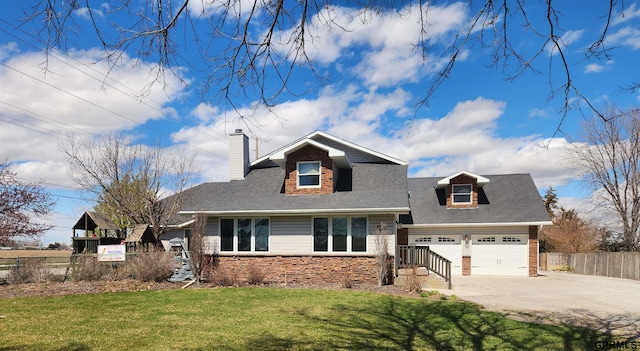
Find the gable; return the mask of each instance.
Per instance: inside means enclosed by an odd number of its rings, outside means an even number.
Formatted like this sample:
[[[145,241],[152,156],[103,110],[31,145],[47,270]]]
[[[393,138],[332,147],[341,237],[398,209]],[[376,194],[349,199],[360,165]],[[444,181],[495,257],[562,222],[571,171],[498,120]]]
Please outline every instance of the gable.
[[[281,167],[285,166],[288,155],[302,148],[310,145],[328,152],[329,156],[340,168],[344,169],[349,168],[352,163],[383,163],[390,164],[407,165],[406,161],[402,161],[367,148],[352,143],[320,131],[316,131],[255,160],[251,163],[251,167],[256,168],[266,167],[275,163]]]

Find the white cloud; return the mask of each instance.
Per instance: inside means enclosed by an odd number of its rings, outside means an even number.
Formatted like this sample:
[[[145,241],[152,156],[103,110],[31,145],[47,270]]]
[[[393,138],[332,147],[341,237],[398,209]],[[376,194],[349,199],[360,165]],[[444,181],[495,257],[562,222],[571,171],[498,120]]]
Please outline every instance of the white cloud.
[[[392,11],[381,14],[374,14],[353,9],[340,7],[328,7],[313,16],[305,32],[306,53],[314,62],[327,65],[333,63],[340,65],[343,60],[354,61],[354,73],[369,86],[389,87],[404,82],[414,82],[425,75],[435,72],[448,61],[432,52],[425,53],[426,58],[422,58],[423,53],[417,48],[418,44],[444,43],[464,25],[468,18],[465,5],[460,2],[446,6],[430,6],[428,11],[421,11],[418,6],[409,6],[396,12]],[[292,43],[292,29],[276,34],[281,47],[277,50],[288,52]],[[420,37],[422,20],[425,24],[426,37]],[[467,57],[466,52],[459,56],[457,60],[463,60]],[[427,17],[421,19],[421,14]]]
[[[606,70],[614,64],[616,62],[613,60],[607,60],[605,64],[593,63],[588,64],[585,66],[584,73],[599,73]]]
[[[598,73],[604,70],[605,67],[603,65],[595,63],[590,63],[585,66],[584,73]]]
[[[638,8],[636,3],[632,3],[628,8],[624,10],[613,15],[611,23],[612,26],[618,25],[633,19],[640,17],[640,8]]]
[[[261,11],[262,6],[264,3],[260,1],[247,0],[243,0],[230,2],[222,0],[204,0],[200,1],[188,1],[188,9],[190,13],[197,17],[200,16],[206,16],[204,17],[214,16],[228,10],[228,19],[232,19],[240,16],[244,17],[251,13],[252,9],[255,7],[257,12]],[[254,17],[258,17],[257,13]]]
[[[103,17],[104,15],[102,11],[98,9],[92,9],[90,10],[86,7],[80,7],[74,11],[75,14],[83,19],[87,20],[91,20],[91,16],[98,17]],[[104,9],[104,4],[103,7]]]
[[[71,133],[80,136],[100,133],[117,129],[130,129],[151,120],[164,118],[175,111],[163,107],[181,90],[178,80],[169,76],[165,85],[150,86],[149,73],[153,66],[125,56],[119,66],[111,67],[102,58],[102,50],[72,51],[69,58],[54,50],[46,61],[43,53],[27,53],[15,55],[3,62],[8,66],[0,68],[0,123],[0,139],[2,143],[0,150],[0,159],[23,162],[28,161],[20,166],[24,177],[38,179],[45,177],[53,182],[68,185],[66,165],[62,154],[57,145]],[[110,70],[109,78],[105,79],[104,74]],[[43,62],[48,62],[47,66],[43,67]]]
[[[19,49],[17,43],[13,42],[9,42],[0,46],[0,61],[3,61],[8,58],[18,53]]]
[[[633,27],[627,26],[608,36],[606,38],[604,42],[606,46],[610,47],[617,46],[627,46],[633,49],[640,49],[640,30]]]
[[[527,115],[531,118],[544,118],[549,116],[548,112],[544,109],[537,108],[533,108],[529,111],[529,115]]]
[[[564,51],[572,44],[580,39],[584,33],[584,30],[569,30],[562,35],[558,41],[558,43],[561,47],[560,49]],[[552,42],[547,45],[546,50],[549,54],[549,55],[553,55],[558,54],[558,48],[554,46]]]

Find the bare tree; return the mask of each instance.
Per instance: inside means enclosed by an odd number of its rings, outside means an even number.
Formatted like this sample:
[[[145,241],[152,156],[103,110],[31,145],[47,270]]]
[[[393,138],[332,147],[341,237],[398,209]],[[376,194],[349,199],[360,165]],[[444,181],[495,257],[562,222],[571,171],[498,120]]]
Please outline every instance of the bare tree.
[[[622,111],[610,105],[605,119],[595,117],[584,124],[584,144],[575,144],[571,151],[571,158],[582,171],[584,176],[584,180],[594,191],[594,196],[600,196],[602,209],[607,210],[616,217],[622,236],[622,243],[624,248],[629,251],[639,249],[640,207],[640,109]]]
[[[191,261],[193,275],[195,280],[200,281],[205,264],[206,252],[205,254],[206,243],[205,232],[208,218],[206,214],[202,213],[196,213],[195,217],[195,221],[191,231],[191,235],[189,239],[189,250]]]
[[[377,226],[374,236],[377,283],[379,287],[387,283],[390,270],[390,256],[388,252],[389,248],[388,238],[389,232],[383,222]]]
[[[43,222],[44,217],[53,211],[55,203],[49,194],[45,193],[39,183],[33,182],[25,182],[18,179],[17,174],[11,170],[6,160],[0,162],[0,242],[7,242],[13,239],[21,237],[33,238],[42,234],[54,226]]]
[[[549,68],[550,97],[560,94],[564,101],[564,114],[570,109],[573,98],[584,101],[595,110],[587,98],[583,96],[573,80],[571,64],[565,54],[568,42],[564,35],[569,33],[562,24],[570,20],[560,11],[556,2],[548,1],[532,6],[524,0],[480,1],[465,0],[470,19],[451,38],[438,55],[429,40],[432,22],[431,13],[434,6],[447,5],[445,1],[422,0],[372,1],[291,0],[217,1],[189,0],[156,0],[150,1],[116,0],[98,8],[89,1],[68,0],[38,0],[27,12],[26,21],[36,25],[47,49],[58,48],[65,50],[74,43],[74,33],[91,31],[102,45],[108,57],[115,66],[123,56],[135,53],[138,57],[157,61],[154,74],[159,81],[168,70],[180,77],[181,66],[205,72],[207,82],[203,88],[205,95],[213,94],[224,98],[233,105],[236,97],[244,97],[247,92],[257,92],[262,103],[270,106],[281,93],[293,88],[291,78],[300,68],[315,75],[321,83],[324,77],[320,76],[309,53],[320,32],[349,31],[334,10],[342,6],[358,10],[354,22],[372,22],[378,17],[390,14],[407,17],[410,13],[418,14],[417,42],[409,44],[421,53],[425,63],[437,54],[437,59],[446,62],[419,98],[418,106],[428,104],[435,91],[449,76],[467,49],[478,44],[491,51],[494,70],[502,69],[505,79],[516,79],[527,71],[538,73],[536,64],[540,61]],[[600,2],[600,23],[587,23],[592,28],[597,28],[597,34],[584,51],[587,60],[608,60],[609,56],[605,41],[614,16],[624,14],[626,2],[615,0]],[[81,12],[89,17],[92,28],[83,28],[74,15]],[[517,31],[534,45],[522,45],[511,42]],[[639,85],[632,83],[628,89],[632,91]],[[560,76],[551,71],[560,70]],[[196,54],[194,58],[185,52]]]
[[[599,228],[591,223],[580,218],[575,210],[566,210],[562,208],[553,218],[553,225],[544,228],[541,232],[541,236],[553,252],[571,253],[592,252],[597,251],[600,244],[601,234]]]
[[[92,139],[88,137],[78,139],[71,136],[67,142],[61,142],[61,148],[65,154],[70,165],[71,177],[80,188],[96,196],[98,209],[104,211],[123,228],[136,224],[150,224],[156,240],[179,209],[183,202],[182,190],[189,186],[193,175],[193,160],[196,155],[174,152],[161,148],[159,144],[155,146],[134,145],[131,138],[120,132],[115,132]],[[171,201],[160,201],[167,196],[171,196]]]

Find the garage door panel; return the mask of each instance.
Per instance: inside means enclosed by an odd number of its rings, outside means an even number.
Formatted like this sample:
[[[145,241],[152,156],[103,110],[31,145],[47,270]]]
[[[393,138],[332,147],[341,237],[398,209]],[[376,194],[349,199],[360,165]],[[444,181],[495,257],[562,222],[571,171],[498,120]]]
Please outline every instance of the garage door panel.
[[[460,239],[460,235],[448,235],[446,236],[431,236],[424,238],[415,239],[414,244],[420,246],[429,246],[430,250],[451,261],[451,274],[462,275],[462,255]]]
[[[528,240],[527,236],[509,235],[502,236],[498,235],[492,236],[482,235],[484,236],[474,236],[472,239],[471,264],[471,275],[528,275]]]

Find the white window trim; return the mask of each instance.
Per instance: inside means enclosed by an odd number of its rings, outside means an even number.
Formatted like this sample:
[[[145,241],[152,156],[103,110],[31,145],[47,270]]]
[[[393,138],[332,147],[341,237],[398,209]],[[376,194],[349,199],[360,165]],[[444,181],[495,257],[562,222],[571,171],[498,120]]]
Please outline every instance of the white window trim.
[[[320,188],[322,183],[322,162],[320,161],[301,161],[296,163],[296,184],[297,188]],[[301,164],[309,164],[312,163],[316,163],[319,165],[318,170],[318,184],[316,185],[300,185],[300,173],[299,169]],[[314,174],[304,174],[307,175],[316,175]]]
[[[229,253],[242,254],[268,254],[271,250],[271,236],[272,238],[271,228],[272,222],[270,217],[223,217],[218,219],[218,252],[225,254]],[[256,251],[255,241],[256,229],[255,230],[256,219],[266,219],[269,221],[268,228],[269,232],[268,241],[268,250],[264,251]],[[251,250],[247,251],[239,251],[238,248],[239,243],[238,232],[238,219],[251,219]],[[233,250],[229,251],[222,251],[222,226],[221,224],[222,220],[233,220]]]
[[[369,254],[369,238],[371,235],[369,232],[369,220],[368,216],[315,216],[311,218],[311,251],[315,254],[327,254],[331,253],[338,254]],[[347,244],[346,251],[333,251],[333,218],[344,218],[347,217]],[[365,251],[352,251],[352,218],[365,218],[366,221],[365,226],[367,230],[365,240]],[[317,218],[328,218],[328,236],[327,251],[318,251],[314,250],[315,231],[314,224],[314,220]]]
[[[473,184],[454,184],[452,185],[451,194],[451,198],[452,204],[458,205],[459,204],[472,204],[473,202]],[[470,188],[470,192],[468,193],[457,193],[455,192],[455,188],[459,186],[469,186]],[[460,202],[455,200],[455,195],[466,195],[468,194],[469,196],[469,201],[467,202]]]

